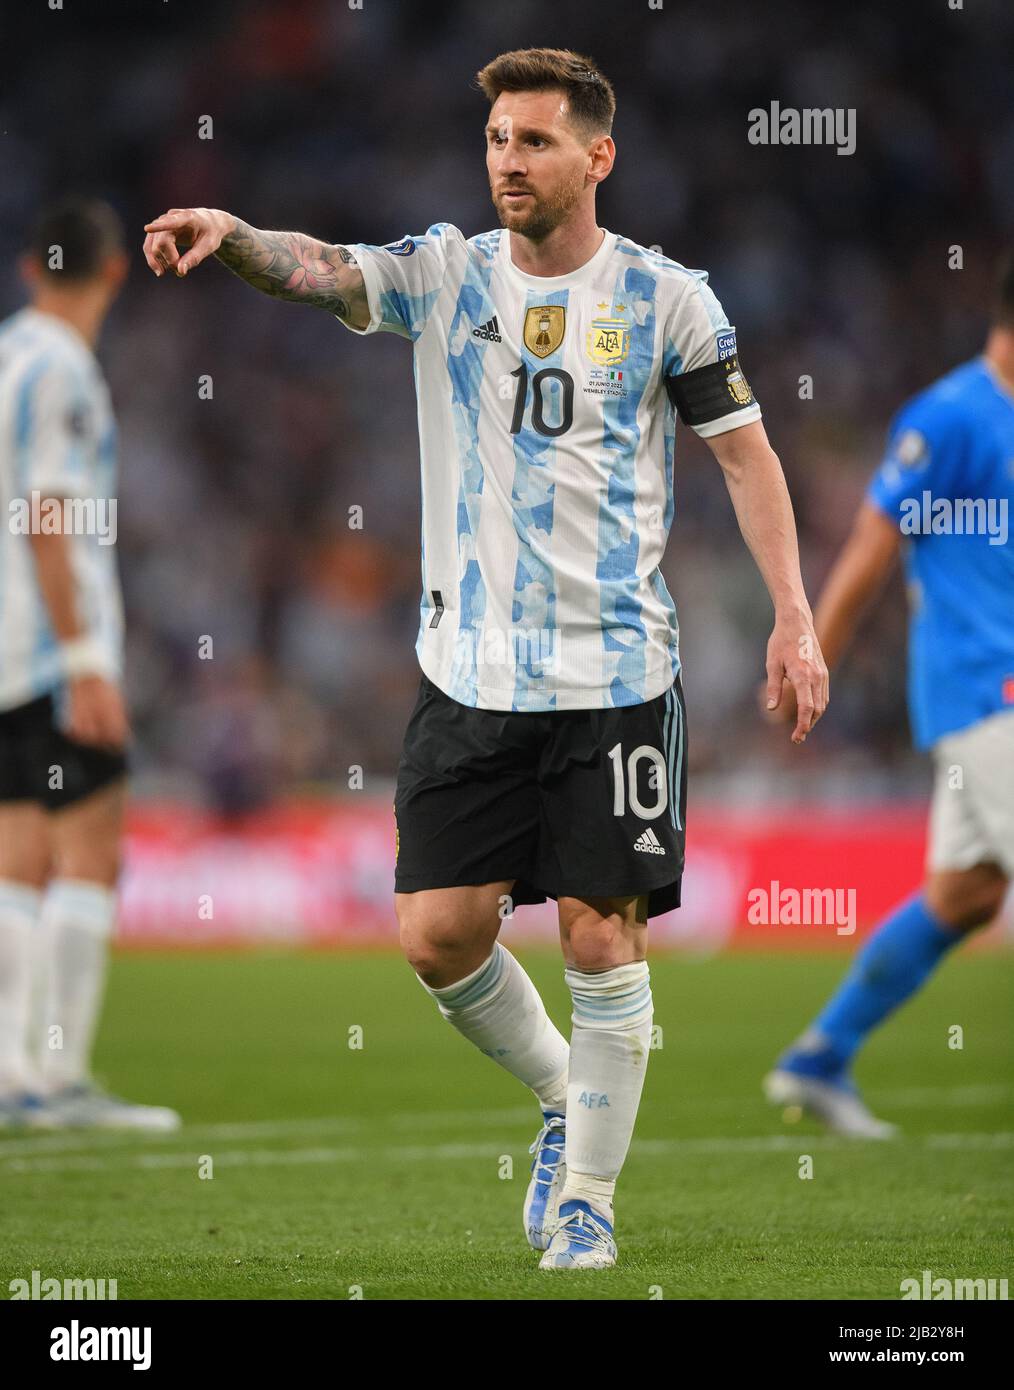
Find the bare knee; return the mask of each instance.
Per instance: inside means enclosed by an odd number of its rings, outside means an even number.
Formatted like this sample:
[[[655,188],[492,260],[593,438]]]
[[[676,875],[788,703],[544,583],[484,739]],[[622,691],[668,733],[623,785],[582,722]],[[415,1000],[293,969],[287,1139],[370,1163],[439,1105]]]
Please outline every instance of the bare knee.
[[[0,878],[36,888],[42,888],[49,876],[51,863],[51,846],[46,815],[40,807],[30,802],[0,804]]]
[[[61,877],[96,883],[109,888],[115,887],[122,867],[122,838],[125,803],[125,785],[119,782],[54,813],[52,823],[56,873]]]
[[[993,864],[980,864],[966,870],[947,870],[934,872],[928,879],[926,887],[926,902],[930,910],[938,919],[954,930],[967,932],[988,924],[996,917],[1002,907],[1009,881],[999,867]]]
[[[399,938],[402,951],[415,973],[425,982],[435,987],[455,981],[454,968],[464,948],[464,934],[459,924],[446,920],[434,921],[418,915],[406,918],[399,912]]]
[[[585,972],[601,971],[645,959],[647,897],[616,899],[586,899],[564,898],[560,900],[560,931],[565,962],[571,968]]]
[[[108,888],[114,888],[118,881],[122,866],[122,852],[118,837],[96,837],[93,841],[77,842],[65,845],[57,861],[58,877],[95,883]]]
[[[474,971],[488,959],[496,940],[501,923],[494,901],[489,900],[489,895],[479,898],[459,890],[432,890],[415,893],[399,893],[395,895],[401,949],[416,974],[428,985],[436,989],[455,983]]]
[[[116,886],[122,867],[122,853],[119,843],[94,843],[67,847],[58,857],[54,865],[57,877],[95,883],[111,889]]]

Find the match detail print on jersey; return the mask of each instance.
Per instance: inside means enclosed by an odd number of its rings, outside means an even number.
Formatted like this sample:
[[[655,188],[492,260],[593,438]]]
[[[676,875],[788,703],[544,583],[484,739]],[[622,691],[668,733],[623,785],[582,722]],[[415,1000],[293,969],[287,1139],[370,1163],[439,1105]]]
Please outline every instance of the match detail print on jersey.
[[[500,229],[469,238],[446,222],[385,246],[351,245],[366,284],[371,320],[363,332],[390,331],[413,342],[422,470],[422,601],[416,650],[423,672],[452,699],[479,708],[527,713],[643,704],[669,688],[680,668],[677,614],[659,568],[674,514],[673,471],[676,415],[705,438],[758,420],[761,413],[737,361],[735,332],[702,271],[691,270],[608,230],[591,260],[566,276],[536,277],[520,270],[512,259],[509,233]]]

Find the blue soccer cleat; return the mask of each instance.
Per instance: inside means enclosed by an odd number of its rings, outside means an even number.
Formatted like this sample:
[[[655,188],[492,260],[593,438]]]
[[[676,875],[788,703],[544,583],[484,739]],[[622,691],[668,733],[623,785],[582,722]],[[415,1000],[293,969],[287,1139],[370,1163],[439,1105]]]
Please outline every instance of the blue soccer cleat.
[[[611,1222],[582,1198],[562,1202],[559,1209],[559,1221],[539,1265],[539,1269],[598,1269],[615,1265],[617,1253]]]
[[[544,1124],[528,1152],[535,1154],[531,1169],[532,1175],[526,1195],[523,1214],[524,1225],[528,1242],[534,1249],[546,1250],[557,1221],[559,1199],[566,1173],[564,1156],[565,1146],[565,1116],[558,1112],[544,1111]]]

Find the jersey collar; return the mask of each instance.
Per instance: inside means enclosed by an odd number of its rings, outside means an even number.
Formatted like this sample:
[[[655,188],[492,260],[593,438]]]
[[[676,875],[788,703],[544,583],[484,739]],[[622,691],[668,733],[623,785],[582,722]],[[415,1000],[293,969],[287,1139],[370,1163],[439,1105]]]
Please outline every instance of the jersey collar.
[[[521,270],[514,264],[510,250],[510,232],[506,229],[501,229],[498,257],[505,274],[516,283],[527,289],[539,289],[549,291],[578,287],[590,282],[610,256],[616,244],[617,236],[606,228],[600,246],[590,259],[573,271],[563,275],[550,277],[534,275]]]
[[[25,320],[43,331],[60,337],[80,351],[84,352],[91,359],[95,358],[94,350],[77,328],[68,321],[53,313],[42,311],[29,304],[23,307],[21,312]]]

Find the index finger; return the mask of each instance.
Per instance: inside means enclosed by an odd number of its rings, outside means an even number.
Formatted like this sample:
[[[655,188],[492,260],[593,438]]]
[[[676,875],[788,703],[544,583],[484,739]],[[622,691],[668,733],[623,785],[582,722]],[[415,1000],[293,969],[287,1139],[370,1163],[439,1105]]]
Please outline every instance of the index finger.
[[[188,211],[178,210],[165,213],[143,226],[146,232],[165,230],[174,230],[192,221],[192,216]]]

